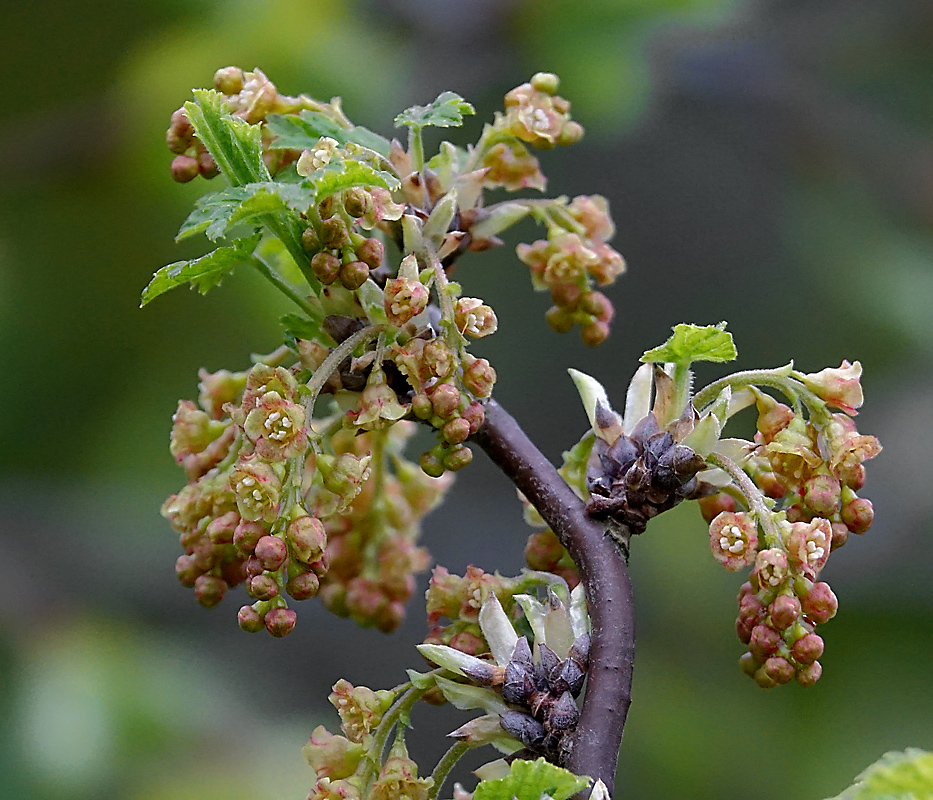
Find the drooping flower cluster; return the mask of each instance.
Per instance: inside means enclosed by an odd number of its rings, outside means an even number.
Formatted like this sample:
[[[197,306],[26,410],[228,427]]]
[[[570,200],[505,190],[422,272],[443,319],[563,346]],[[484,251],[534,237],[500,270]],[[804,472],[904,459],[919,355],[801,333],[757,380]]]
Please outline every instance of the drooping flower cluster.
[[[519,245],[517,249],[518,258],[529,266],[534,289],[549,291],[554,304],[547,313],[548,324],[559,333],[569,331],[575,324],[581,326],[581,335],[586,344],[597,345],[606,339],[614,312],[612,304],[604,294],[594,288],[594,283],[602,287],[610,285],[625,271],[625,260],[606,242],[614,233],[614,226],[609,215],[607,201],[599,195],[576,197],[564,210],[563,216],[554,215],[548,226],[548,239]]]
[[[190,484],[167,500],[162,511],[179,533],[184,551],[175,568],[182,585],[193,586],[199,602],[208,607],[220,602],[228,587],[243,583],[255,602],[239,609],[239,626],[248,631],[266,630],[280,637],[295,627],[295,612],[287,607],[285,594],[297,601],[311,598],[321,592],[326,606],[335,612],[389,632],[399,624],[414,587],[413,574],[427,567],[427,553],[416,545],[420,520],[434,507],[449,484],[449,479],[432,479],[401,457],[404,444],[413,431],[411,422],[356,436],[356,427],[340,429],[329,440],[331,453],[313,451],[304,408],[297,400],[298,383],[292,370],[258,364],[247,373],[202,374],[201,409],[183,400],[175,417],[171,450],[188,471]],[[378,477],[371,481],[373,450],[379,451]]]
[[[834,616],[839,604],[829,585],[817,579],[832,551],[844,545],[851,533],[865,533],[873,519],[871,502],[856,495],[866,479],[863,462],[879,454],[881,447],[876,437],[859,434],[851,417],[862,403],[859,363],[843,362],[842,367],[811,374],[793,373],[794,385],[809,390],[809,417],[751,386],[751,396],[759,412],[754,443],[747,443],[741,466],[753,481],[762,500],[769,498],[770,508],[738,492],[722,493],[701,499],[701,509],[710,523],[710,544],[714,557],[729,571],[752,566],[750,578],[740,591],[737,634],[747,649],[740,666],[762,686],[771,687],[795,679],[803,685],[812,685],[820,678],[823,641],[814,629]],[[824,406],[839,408],[846,413],[830,413]],[[737,503],[746,506],[748,510],[737,510]]]

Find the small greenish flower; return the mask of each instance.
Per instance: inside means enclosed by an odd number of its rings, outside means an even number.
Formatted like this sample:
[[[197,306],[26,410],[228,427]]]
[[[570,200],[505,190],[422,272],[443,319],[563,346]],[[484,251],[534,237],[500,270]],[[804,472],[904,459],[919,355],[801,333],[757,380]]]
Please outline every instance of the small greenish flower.
[[[243,520],[273,522],[277,517],[282,486],[280,477],[272,466],[253,457],[247,457],[240,460],[234,467],[229,479],[231,488],[235,495],[237,507]]]

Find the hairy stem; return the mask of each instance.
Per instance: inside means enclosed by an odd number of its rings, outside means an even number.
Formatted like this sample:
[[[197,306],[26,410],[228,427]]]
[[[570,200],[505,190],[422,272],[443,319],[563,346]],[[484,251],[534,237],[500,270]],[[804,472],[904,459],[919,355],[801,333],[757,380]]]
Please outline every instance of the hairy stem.
[[[451,770],[459,760],[470,748],[465,742],[457,742],[451,746],[438,763],[435,768],[432,774],[433,784],[429,790],[429,795],[430,800],[436,798],[448,775]]]
[[[487,402],[485,422],[473,439],[535,507],[569,552],[579,571],[584,585],[593,627],[587,688],[580,719],[566,766],[577,774],[590,776],[612,787],[624,725],[631,699],[635,635],[633,594],[625,562],[619,549],[605,533],[604,527],[587,515],[582,502],[509,414],[494,399]]]

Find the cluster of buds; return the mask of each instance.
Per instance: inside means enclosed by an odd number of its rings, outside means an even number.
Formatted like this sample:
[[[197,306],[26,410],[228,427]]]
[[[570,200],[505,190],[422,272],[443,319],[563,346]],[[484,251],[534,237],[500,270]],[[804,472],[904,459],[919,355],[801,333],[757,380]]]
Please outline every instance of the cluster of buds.
[[[861,365],[845,362],[838,368],[794,377],[814,395],[809,418],[756,389],[751,389],[758,412],[756,439],[746,447],[750,452],[742,466],[774,508],[765,520],[757,512],[738,510],[734,495],[722,493],[701,499],[701,510],[709,523],[712,555],[730,571],[753,566],[749,581],[742,586],[736,625],[738,637],[749,648],[740,661],[742,668],[762,686],[771,687],[795,679],[803,685],[813,685],[823,672],[818,659],[823,651],[823,641],[814,629],[834,616],[839,604],[829,585],[817,579],[831,552],[845,544],[850,533],[865,533],[873,519],[871,502],[856,495],[866,479],[863,462],[879,454],[881,447],[876,437],[859,434],[852,419],[863,400],[860,382]],[[839,408],[843,413],[830,413],[824,406]]]
[[[583,137],[583,127],[570,118],[570,103],[558,95],[559,79],[552,73],[536,73],[529,82],[521,85],[505,94],[505,116],[496,119],[496,125],[520,140],[538,148],[548,149],[558,145],[569,145],[577,142]]]
[[[610,518],[626,526],[632,534],[643,533],[649,520],[686,499],[696,498],[705,491],[705,485],[695,477],[706,464],[690,447],[678,442],[677,438],[689,431],[694,412],[691,406],[687,415],[661,431],[653,411],[639,421],[628,435],[620,430],[614,438],[596,437],[587,471],[587,486],[591,495],[586,511],[595,518]]]
[[[388,691],[374,691],[364,686],[354,686],[342,679],[335,684],[328,699],[340,715],[342,735],[331,734],[324,726],[318,726],[312,733],[308,743],[302,749],[305,758],[316,774],[316,782],[307,800],[357,800],[363,796],[389,799],[406,796],[419,800],[426,800],[430,782],[417,778],[417,768],[404,749],[404,743],[397,740],[388,757],[378,778],[369,785],[364,785],[364,772],[368,770],[370,758],[381,763],[382,754],[370,752],[375,744],[373,734],[395,698],[395,694]],[[392,793],[395,789],[402,790],[401,794]]]
[[[323,285],[328,286],[337,282],[351,291],[359,289],[376,269],[382,266],[385,254],[384,246],[378,237],[363,235],[383,222],[399,220],[406,206],[394,202],[388,190],[379,186],[367,187],[354,186],[330,195],[323,200],[305,221],[307,225],[301,238],[303,248],[311,257],[311,269],[315,276]],[[313,181],[316,173],[335,161],[343,161],[354,157],[348,148],[338,148],[336,140],[323,136],[313,148],[304,151],[298,160],[297,169],[300,175]]]
[[[358,624],[376,627],[385,632],[393,631],[404,619],[405,607],[414,590],[414,575],[428,567],[428,553],[415,544],[420,532],[420,521],[439,501],[450,482],[450,478],[432,479],[402,457],[401,451],[416,426],[410,422],[393,425],[390,429],[356,435],[348,428],[331,438],[335,453],[332,466],[323,466],[324,457],[317,456],[318,468],[324,467],[325,476],[313,482],[308,502],[311,509],[331,510],[334,497],[341,497],[342,482],[360,480],[361,488],[352,501],[326,516],[328,573],[322,578],[320,596],[326,607],[338,615],[352,617]],[[380,450],[384,460],[377,479],[365,480],[352,469],[340,471],[340,463],[359,466],[373,447],[373,437],[381,437]]]
[[[581,337],[588,345],[595,346],[606,339],[614,312],[612,304],[604,294],[594,288],[594,283],[604,287],[613,283],[625,270],[625,261],[606,241],[615,233],[605,198],[596,195],[576,197],[565,209],[567,217],[550,225],[548,239],[519,245],[516,251],[520,260],[529,266],[535,290],[549,291],[554,304],[546,314],[548,323],[556,332],[567,332],[575,325],[581,325]]]
[[[817,625],[825,623],[835,615],[838,607],[837,599],[827,583],[818,581],[818,575],[829,556],[832,545],[832,532],[829,520],[816,518],[809,522],[789,523],[781,513],[774,514],[762,537],[772,546],[759,550],[759,524],[751,513],[723,511],[710,524],[710,542],[714,556],[726,568],[734,571],[746,566],[753,566],[749,581],[743,585],[738,597],[739,613],[736,623],[737,636],[749,648],[740,660],[740,667],[762,687],[771,688],[796,678],[801,685],[810,686],[820,678],[823,669],[818,660],[823,651],[823,639],[814,631]]]
[[[417,336],[392,348],[388,356],[406,377],[414,392],[411,401],[412,412],[417,418],[425,421],[439,432],[439,440],[431,449],[422,454],[420,461],[422,468],[428,475],[439,477],[446,471],[456,471],[468,465],[472,459],[472,452],[465,443],[469,436],[477,432],[484,422],[485,414],[481,401],[491,395],[496,376],[495,371],[486,359],[476,358],[465,352],[459,357],[443,337],[425,339]],[[462,302],[473,298],[460,298],[456,307],[457,321],[462,323],[467,335],[485,335],[495,329],[495,318],[488,306]]]
[[[339,109],[320,103],[305,95],[295,97],[283,95],[260,69],[248,73],[238,67],[231,66],[217,70],[214,76],[214,88],[222,94],[231,114],[251,124],[262,124],[271,113],[296,113],[303,108],[339,114]],[[178,182],[187,182],[200,175],[208,180],[220,174],[217,165],[198,138],[182,107],[173,113],[165,139],[169,150],[176,155],[171,164],[172,178]],[[292,150],[280,150],[264,147],[264,159],[272,174],[294,162],[299,154]],[[266,145],[273,138],[264,131],[263,136]]]
[[[590,636],[582,586],[562,598],[550,587],[544,604],[528,594],[515,596],[534,634],[533,643],[516,633],[513,623],[495,595],[491,593],[479,609],[479,625],[493,660],[489,661],[443,645],[423,644],[418,648],[427,659],[464,678],[472,685],[457,684],[438,678],[437,685],[460,708],[479,707],[495,713],[466,724],[449,735],[472,746],[495,742],[503,731],[519,743],[521,748],[514,756],[532,758],[541,756],[560,765],[566,758],[569,741],[579,718],[577,699],[582,691],[587,673]]]
[[[430,629],[424,641],[428,644],[445,645],[469,655],[476,655],[489,651],[489,646],[484,637],[480,625],[480,609],[491,597],[495,597],[510,619],[521,616],[521,608],[513,597],[525,590],[520,579],[504,577],[496,573],[488,573],[470,564],[463,577],[450,573],[444,566],[437,566],[433,571],[426,594],[427,621]],[[442,623],[444,618],[450,621],[446,625]]]

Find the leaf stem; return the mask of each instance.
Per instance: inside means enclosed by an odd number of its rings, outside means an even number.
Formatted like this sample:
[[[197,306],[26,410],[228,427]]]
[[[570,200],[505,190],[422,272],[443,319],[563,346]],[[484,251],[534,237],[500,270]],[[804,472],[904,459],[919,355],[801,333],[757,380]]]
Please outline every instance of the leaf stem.
[[[437,796],[451,770],[459,760],[470,748],[465,742],[456,742],[449,748],[438,762],[431,776],[433,783],[429,790],[429,800],[434,800]]]
[[[714,452],[707,456],[706,461],[726,472],[733,480],[748,504],[749,508],[754,512],[765,534],[766,541],[769,547],[782,546],[782,539],[777,530],[772,512],[767,503],[763,494],[744,471],[735,462],[723,455]]]

